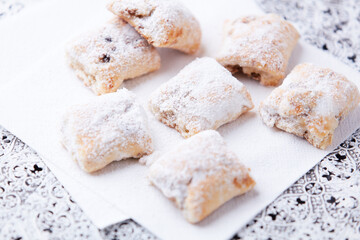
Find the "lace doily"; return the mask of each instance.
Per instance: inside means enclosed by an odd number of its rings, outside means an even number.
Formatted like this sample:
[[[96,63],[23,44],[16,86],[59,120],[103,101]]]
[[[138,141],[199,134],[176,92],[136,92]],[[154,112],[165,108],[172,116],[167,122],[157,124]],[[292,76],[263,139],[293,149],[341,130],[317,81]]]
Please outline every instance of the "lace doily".
[[[76,204],[35,152],[9,132],[0,126],[0,239],[139,239],[158,239],[154,235],[131,220],[115,224],[99,231]],[[319,239],[349,239],[360,238],[360,128],[355,133],[288,189],[235,235],[232,239]],[[360,5],[358,0],[310,0],[306,1],[296,0],[257,0],[258,4],[267,12],[275,12],[296,23],[303,38],[308,42],[332,54],[345,63],[360,71]],[[15,14],[28,5],[40,0],[0,0],[0,20]]]

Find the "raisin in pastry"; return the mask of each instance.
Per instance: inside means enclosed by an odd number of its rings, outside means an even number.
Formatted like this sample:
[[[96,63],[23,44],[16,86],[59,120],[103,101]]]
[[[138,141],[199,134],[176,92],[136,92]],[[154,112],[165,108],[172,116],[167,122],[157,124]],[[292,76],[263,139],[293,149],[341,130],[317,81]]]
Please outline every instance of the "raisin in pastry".
[[[97,95],[114,92],[118,89],[124,80],[134,78],[156,70],[160,68],[160,57],[156,50],[128,24],[124,21],[117,17],[98,30],[82,35],[70,43],[67,48],[66,52],[70,65],[75,71],[78,77],[83,80],[84,84],[92,89]]]
[[[261,16],[250,16],[242,17],[232,21],[226,21],[224,25],[224,35],[222,47],[217,57],[218,61],[233,73],[240,71],[254,79],[259,80],[261,84],[268,86],[277,86],[285,76],[287,65],[291,54],[298,40],[299,35],[296,29],[288,22],[273,13]]]
[[[151,94],[149,102],[149,107],[157,119],[181,133],[185,137],[191,136],[201,131],[209,129],[216,129],[222,125],[237,119],[240,115],[252,109],[253,105],[251,97],[245,86],[239,81],[231,75],[231,73],[213,59],[205,57],[197,59],[185,67],[174,77],[160,86],[157,90]]]
[[[108,9],[116,15],[122,18],[130,24],[151,44],[156,47],[174,48],[186,53],[195,53],[199,48],[201,40],[201,31],[199,23],[188,9],[176,1],[172,0],[111,0],[108,5]]]

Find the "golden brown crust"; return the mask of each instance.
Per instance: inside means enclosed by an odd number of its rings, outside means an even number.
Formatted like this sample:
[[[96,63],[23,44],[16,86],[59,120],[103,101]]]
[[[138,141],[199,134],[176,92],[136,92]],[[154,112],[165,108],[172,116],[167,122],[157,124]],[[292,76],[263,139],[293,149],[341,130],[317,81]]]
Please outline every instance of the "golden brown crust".
[[[201,30],[198,22],[189,10],[176,1],[152,0],[111,0],[107,6],[109,10],[129,23],[152,45],[158,47],[173,48],[189,54],[195,53],[199,49],[201,40]]]
[[[245,86],[235,78],[224,68],[212,58],[205,57],[197,59],[188,65],[175,76],[152,93],[149,100],[149,107],[156,118],[170,127],[174,128],[185,137],[189,137],[207,129],[217,129],[222,125],[238,118],[244,113],[252,109],[253,105],[251,97]]]
[[[247,169],[242,165],[237,171],[244,172],[244,176],[240,179],[236,178],[229,178],[227,171],[219,171],[216,175],[209,177],[206,180],[199,182],[195,187],[189,186],[188,191],[188,196],[186,199],[184,208],[183,213],[187,220],[192,223],[196,223],[202,220],[209,215],[215,210],[228,201],[234,197],[242,194],[248,191],[254,187],[256,183],[253,179],[249,174]],[[203,203],[200,203],[199,198],[203,199]]]
[[[360,103],[360,95],[356,85],[349,81],[342,75],[332,71],[331,69],[323,68],[310,64],[301,64],[296,66],[286,78],[283,84],[277,88],[260,104],[259,111],[262,118],[265,124],[271,127],[275,127],[304,138],[313,145],[319,148],[324,149],[331,144],[334,131],[342,119]]]
[[[156,70],[160,68],[160,57],[155,48],[148,44],[146,40],[139,35],[129,24],[117,17],[98,30],[84,35],[83,35],[69,44],[66,53],[70,65],[75,71],[78,77],[83,80],[85,85],[89,87],[98,95],[114,92],[118,89],[124,80],[134,78],[139,76]]]
[[[138,158],[152,152],[152,142],[147,123],[147,119],[144,111],[140,105],[135,101],[135,95],[125,89],[122,89],[117,92],[100,96],[86,104],[73,106],[65,115],[61,128],[62,138],[62,143],[82,169],[87,172],[94,172],[104,167],[113,161],[128,158]]]
[[[249,174],[249,170],[240,162],[236,155],[227,148],[226,144],[219,134],[219,133],[213,130],[208,130],[197,134],[189,138],[185,142],[174,149],[156,158],[149,170],[149,180],[162,191],[164,195],[174,202],[182,211],[185,218],[192,223],[197,223],[206,217],[233,197],[240,195],[250,190],[255,186],[255,182]]]
[[[278,16],[274,14],[268,14],[261,16],[250,16],[244,17],[231,21],[226,21],[224,25],[224,38],[222,46],[217,58],[220,63],[226,67],[233,73],[240,71],[256,80],[259,80],[261,84],[268,86],[277,86],[285,76],[286,68],[292,51],[298,41],[299,35],[296,29],[288,22],[282,19]]]

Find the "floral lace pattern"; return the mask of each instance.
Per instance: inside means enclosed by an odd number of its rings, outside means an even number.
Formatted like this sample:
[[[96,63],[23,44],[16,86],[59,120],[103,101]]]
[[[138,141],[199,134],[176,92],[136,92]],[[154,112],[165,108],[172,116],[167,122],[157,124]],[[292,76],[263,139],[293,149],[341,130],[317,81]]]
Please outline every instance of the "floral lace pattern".
[[[26,5],[28,5],[33,4],[37,2],[41,2],[43,0],[0,0],[0,20],[6,17],[10,17],[9,16],[15,15],[22,10],[23,10]]]
[[[0,239],[60,239],[150,239],[156,239],[149,232],[131,220],[120,223],[100,231],[95,227],[76,203],[72,200],[70,196],[56,178],[45,165],[39,156],[29,147],[9,132],[0,127]]]
[[[238,234],[234,236],[234,239],[259,239],[261,235],[261,239],[319,239],[321,235],[321,239],[349,239],[360,238],[360,191],[358,190],[360,186],[360,128],[354,134],[332,152],[325,157],[321,162],[308,172],[287,190],[263,211],[254,218],[247,226],[240,230]]]
[[[73,200],[35,152],[20,140],[0,126],[0,239],[142,239],[157,239],[155,236],[132,220],[118,223],[101,230],[97,229]],[[288,189],[235,235],[233,239],[348,239],[360,238],[360,128],[357,131]],[[258,4],[267,12],[275,12],[296,23],[304,40],[330,53],[342,61],[360,71],[360,5],[357,0],[311,0],[305,1],[295,0],[289,1],[257,0]],[[16,14],[29,4],[41,0],[0,0],[0,20],[8,16]]]
[[[360,5],[358,0],[308,0],[304,1],[298,0],[256,0],[259,6],[266,12],[270,12],[278,14],[290,21],[295,23],[298,29],[301,34],[301,38],[307,42],[325,51],[328,51],[340,60],[354,68],[360,71]]]

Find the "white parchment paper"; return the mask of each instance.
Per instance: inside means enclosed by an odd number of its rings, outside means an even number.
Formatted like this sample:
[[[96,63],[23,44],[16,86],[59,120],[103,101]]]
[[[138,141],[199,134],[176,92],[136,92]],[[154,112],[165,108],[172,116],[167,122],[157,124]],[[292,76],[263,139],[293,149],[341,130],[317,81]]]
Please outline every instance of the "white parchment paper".
[[[137,160],[126,160],[113,163],[95,174],[84,174],[59,143],[59,122],[65,109],[69,106],[96,97],[76,77],[73,71],[67,66],[64,55],[64,40],[93,26],[101,24],[111,17],[105,8],[104,1],[86,0],[69,1],[52,1],[41,11],[52,11],[42,23],[46,31],[42,32],[40,26],[36,26],[38,37],[29,44],[25,42],[25,46],[32,47],[26,54],[37,54],[42,57],[34,65],[29,56],[19,65],[8,63],[8,67],[20,70],[26,67],[27,71],[15,78],[0,81],[0,124],[31,146],[43,157],[45,162],[77,202],[99,228],[130,217],[163,239],[227,239],[309,169],[360,126],[360,109],[358,108],[345,119],[336,131],[333,143],[326,151],[317,149],[304,140],[284,132],[266,127],[262,122],[257,112],[258,103],[270,93],[273,88],[259,85],[258,81],[250,80],[241,76],[237,77],[249,88],[256,108],[233,122],[219,128],[219,132],[226,140],[230,148],[239,155],[245,165],[252,169],[251,174],[257,182],[255,189],[249,193],[231,200],[199,224],[193,225],[186,222],[177,208],[156,189],[147,182],[146,175],[147,167],[139,164]],[[202,48],[196,56],[189,56],[173,50],[159,49],[162,60],[162,66],[160,70],[145,76],[127,81],[123,86],[136,93],[146,109],[147,100],[150,93],[162,83],[168,80],[197,56],[215,56],[221,42],[222,23],[226,19],[254,13],[261,13],[253,2],[242,0],[215,1],[183,0],[184,4],[188,6],[201,23],[203,34]],[[360,75],[356,72],[327,54],[300,41],[293,54],[289,66],[289,70],[299,63],[310,62],[331,68],[343,74],[360,86]],[[177,132],[160,123],[148,112],[149,120],[157,150],[165,150],[183,140]],[[35,40],[47,35],[57,34],[58,29],[62,34],[59,39],[51,38],[45,47]],[[21,56],[9,38],[5,39],[16,56]],[[35,26],[25,23],[27,18],[23,16],[23,21],[18,21],[14,26],[21,24],[30,28]],[[7,71],[0,71],[0,78],[7,77]],[[0,56],[0,63],[7,66],[3,56]],[[55,27],[49,27],[49,21]],[[44,49],[40,53],[35,49]],[[19,36],[24,37],[23,33],[19,32]]]

